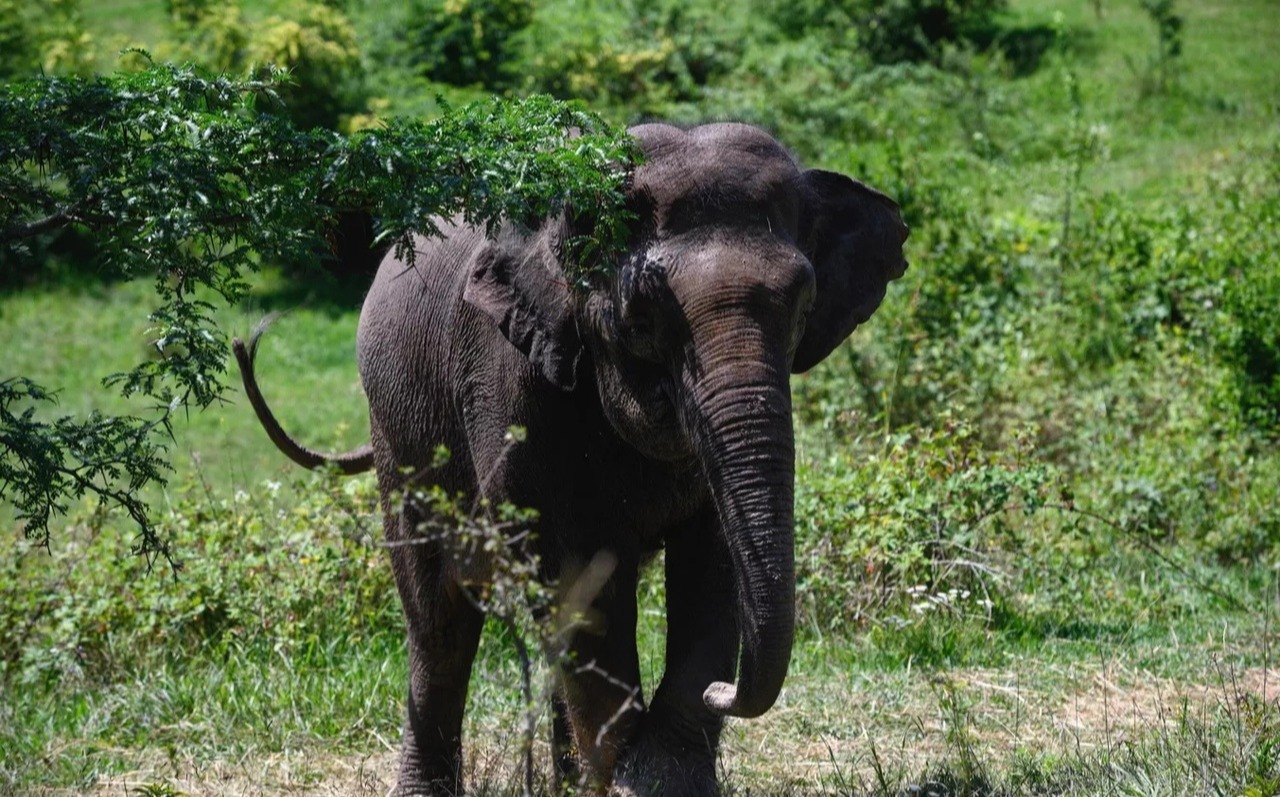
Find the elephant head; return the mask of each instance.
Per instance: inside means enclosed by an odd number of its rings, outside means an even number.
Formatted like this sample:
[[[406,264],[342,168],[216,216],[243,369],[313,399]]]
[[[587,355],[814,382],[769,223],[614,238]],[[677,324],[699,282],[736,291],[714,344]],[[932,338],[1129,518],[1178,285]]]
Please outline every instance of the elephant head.
[[[893,200],[857,181],[833,172],[800,169],[782,146],[764,132],[746,125],[718,124],[684,130],[664,125],[643,125],[632,130],[646,157],[629,188],[628,203],[635,216],[629,247],[611,268],[581,291],[565,276],[560,257],[575,222],[565,218],[548,221],[530,240],[497,241],[476,257],[464,298],[491,318],[545,379],[565,390],[595,389],[614,429],[636,449],[658,460],[696,462],[706,479],[733,562],[741,644],[737,684],[709,683],[702,698],[718,715],[757,716],[774,704],[788,667],[794,631],[793,486],[794,452],[789,376],[821,361],[880,305],[888,283],[906,270],[902,247],[909,233]]]

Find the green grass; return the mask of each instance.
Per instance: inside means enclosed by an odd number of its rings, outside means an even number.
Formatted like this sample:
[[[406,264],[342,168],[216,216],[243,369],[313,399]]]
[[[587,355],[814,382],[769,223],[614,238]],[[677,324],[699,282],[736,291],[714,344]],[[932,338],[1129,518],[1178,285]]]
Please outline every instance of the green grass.
[[[936,623],[935,633],[956,636],[983,663],[960,666],[923,666],[886,660],[875,641],[803,635],[779,706],[759,721],[731,722],[724,756],[732,794],[893,794],[912,784],[953,781],[956,793],[1025,794],[1028,777],[1043,781],[1032,793],[1093,794],[1134,789],[1147,794],[1143,778],[1158,778],[1163,794],[1201,794],[1213,782],[1244,789],[1280,775],[1273,751],[1280,742],[1279,676],[1271,649],[1276,637],[1275,582],[1246,595],[1251,612],[1208,612],[1142,633],[1111,638],[1011,640],[954,618]],[[288,653],[255,644],[217,644],[205,655],[157,660],[113,674],[108,684],[87,676],[66,678],[55,688],[15,689],[3,703],[1,779],[20,792],[50,788],[108,788],[113,783],[175,782],[192,795],[247,788],[255,773],[349,793],[365,793],[349,776],[364,761],[384,786],[392,777],[406,672],[402,641],[392,632],[352,642],[335,637]],[[482,794],[512,794],[521,710],[518,669],[505,634],[490,626],[471,686],[467,733]],[[235,762],[230,783],[204,780],[224,762]],[[660,622],[646,631],[646,648],[657,650]],[[547,765],[545,744],[539,744],[540,768]],[[545,741],[545,704],[537,708]]]
[[[1280,16],[1268,1],[1178,3],[1175,11],[1185,18],[1182,55],[1176,60],[1176,76],[1167,96],[1143,96],[1139,78],[1157,49],[1156,27],[1137,3],[1103,2],[1104,14],[1099,20],[1087,2],[1053,7],[1027,0],[1010,4],[1014,20],[1042,22],[1059,12],[1070,35],[1079,41],[1079,58],[1053,64],[1031,79],[1030,104],[1042,115],[1047,108],[1066,113],[1061,74],[1068,67],[1080,77],[1086,122],[1106,124],[1111,157],[1090,173],[1091,188],[1126,192],[1145,200],[1156,200],[1185,189],[1195,176],[1203,174],[1219,153],[1239,150],[1244,143],[1260,141],[1274,131],[1280,103],[1280,60],[1268,54],[1280,34]]]
[[[90,411],[148,413],[145,402],[128,400],[101,386],[101,378],[127,370],[148,355],[146,331],[155,296],[146,282],[104,285],[89,282],[24,291],[0,300],[0,336],[22,344],[8,347],[0,357],[0,373],[23,374],[41,384],[60,390],[58,403],[48,414],[82,414]],[[335,306],[327,295],[309,296],[266,274],[252,296],[239,307],[220,309],[216,321],[229,335],[247,337],[269,310],[288,309],[263,339],[257,364],[260,386],[285,427],[310,445],[345,450],[368,439],[368,419],[354,359],[356,312]],[[178,482],[197,471],[219,490],[255,486],[284,469],[287,461],[270,444],[240,391],[238,372],[231,361],[227,381],[232,387],[227,403],[178,417],[174,425],[175,439],[172,451]]]

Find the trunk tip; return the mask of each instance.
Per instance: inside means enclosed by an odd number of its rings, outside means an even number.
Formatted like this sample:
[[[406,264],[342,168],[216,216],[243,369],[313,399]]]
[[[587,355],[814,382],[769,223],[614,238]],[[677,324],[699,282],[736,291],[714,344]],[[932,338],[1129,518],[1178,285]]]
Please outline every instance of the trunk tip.
[[[739,688],[733,684],[718,681],[710,684],[706,689],[703,696],[704,704],[712,711],[720,716],[731,716],[741,718],[755,718],[765,713],[772,705],[774,701],[770,699],[765,705],[753,706],[739,704]]]

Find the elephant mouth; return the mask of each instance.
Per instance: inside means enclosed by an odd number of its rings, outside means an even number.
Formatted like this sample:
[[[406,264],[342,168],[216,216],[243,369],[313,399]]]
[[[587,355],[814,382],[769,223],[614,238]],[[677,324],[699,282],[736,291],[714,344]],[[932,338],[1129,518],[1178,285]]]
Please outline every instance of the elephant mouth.
[[[696,461],[696,452],[681,423],[677,407],[679,398],[669,380],[654,365],[633,362],[623,364],[611,362],[600,383],[601,396],[606,415],[615,431],[645,457],[656,461],[672,463],[690,463]]]

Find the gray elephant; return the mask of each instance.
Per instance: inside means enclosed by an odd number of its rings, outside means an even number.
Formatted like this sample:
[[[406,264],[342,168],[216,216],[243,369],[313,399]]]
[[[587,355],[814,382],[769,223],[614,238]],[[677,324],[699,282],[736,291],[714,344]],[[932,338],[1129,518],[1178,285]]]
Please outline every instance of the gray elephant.
[[[815,366],[876,310],[890,281],[904,274],[907,227],[890,198],[840,173],[800,169],[784,148],[762,130],[739,124],[714,124],[686,130],[652,123],[631,130],[646,156],[627,192],[635,216],[627,251],[580,289],[562,269],[562,251],[582,222],[570,215],[545,219],[534,229],[512,223],[493,233],[442,222],[443,238],[417,241],[413,266],[393,256],[383,261],[363,306],[357,341],[359,370],[369,405],[371,444],[346,454],[321,455],[281,431],[254,383],[251,351],[235,341],[248,396],[276,445],[307,468],[333,462],[346,473],[376,468],[394,572],[407,623],[411,683],[397,790],[404,794],[450,795],[461,792],[461,725],[470,671],[481,631],[483,615],[465,593],[456,561],[431,543],[396,545],[415,536],[426,511],[407,495],[422,473],[448,491],[539,510],[534,544],[549,582],[607,550],[615,566],[590,607],[596,626],[573,637],[571,659],[594,667],[560,667],[556,722],[573,750],[559,765],[563,777],[574,766],[591,793],[691,795],[717,794],[716,757],[724,716],[758,717],[776,701],[788,668],[794,632],[793,436],[789,374]],[[646,558],[665,547],[667,622],[665,673],[650,699],[620,710],[641,683],[636,643],[637,572]],[[525,442],[512,446],[504,439],[513,425],[526,429]],[[442,444],[453,456],[433,470],[433,452]]]

